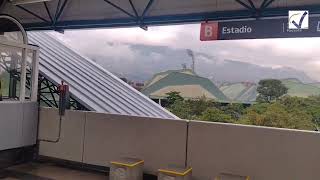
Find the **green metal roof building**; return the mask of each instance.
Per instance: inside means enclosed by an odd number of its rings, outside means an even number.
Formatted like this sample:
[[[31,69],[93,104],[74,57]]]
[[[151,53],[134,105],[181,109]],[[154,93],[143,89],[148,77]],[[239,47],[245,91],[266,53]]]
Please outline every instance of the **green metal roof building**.
[[[214,83],[208,79],[197,75],[188,69],[181,70],[171,70],[155,74],[151,80],[147,84],[141,92],[152,99],[163,99],[167,97],[166,93],[174,91],[179,92],[182,97],[186,99],[197,99],[203,97],[217,101],[222,102],[227,102],[228,98],[224,95]]]

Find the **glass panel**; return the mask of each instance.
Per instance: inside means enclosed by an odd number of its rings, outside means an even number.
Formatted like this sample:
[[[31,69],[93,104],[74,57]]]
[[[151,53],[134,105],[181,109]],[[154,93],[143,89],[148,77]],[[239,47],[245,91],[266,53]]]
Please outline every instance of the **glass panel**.
[[[0,40],[9,41],[23,44],[23,35],[20,30],[18,26],[13,22],[10,20],[4,18],[0,18]]]
[[[20,83],[21,69],[21,61],[22,49],[3,45],[0,45],[0,73],[1,87],[0,91],[2,95],[2,99],[7,100],[19,100]]]

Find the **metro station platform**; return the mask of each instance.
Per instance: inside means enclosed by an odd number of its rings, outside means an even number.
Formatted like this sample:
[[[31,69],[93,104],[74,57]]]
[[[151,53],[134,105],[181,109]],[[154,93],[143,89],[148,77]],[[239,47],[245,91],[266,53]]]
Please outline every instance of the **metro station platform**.
[[[31,162],[18,165],[10,167],[1,171],[0,172],[0,179],[3,180],[76,180],[109,180],[109,173],[101,171],[93,170],[89,170],[89,168],[83,168],[70,165],[65,165],[65,164],[49,162],[42,161],[40,162]],[[158,178],[152,175],[144,174],[143,180],[155,180]]]
[[[82,180],[105,180],[109,179],[107,173],[88,171],[81,170],[57,165],[53,163],[44,163],[32,162],[34,163],[29,163],[15,166],[8,168],[1,172],[0,179],[11,180],[67,180],[75,180],[73,179]]]

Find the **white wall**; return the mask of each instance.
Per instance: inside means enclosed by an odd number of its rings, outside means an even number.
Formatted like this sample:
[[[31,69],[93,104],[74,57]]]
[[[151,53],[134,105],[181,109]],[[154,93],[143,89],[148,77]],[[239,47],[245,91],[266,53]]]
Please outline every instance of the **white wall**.
[[[315,132],[297,131],[291,130],[270,128],[243,126],[228,124],[198,122],[192,121],[189,127],[188,160],[188,164],[193,167],[193,173],[197,180],[210,180],[220,173],[227,173],[244,176],[250,176],[252,180],[314,180],[319,179],[320,147],[320,134]]]
[[[191,121],[188,126],[187,121],[115,115],[101,113],[68,111],[63,121],[60,143],[54,143],[40,142],[40,155],[86,163],[94,165],[109,166],[109,161],[128,156],[145,159],[145,172],[157,175],[157,170],[171,164],[183,165],[187,162],[193,169],[194,180],[211,180],[220,173],[251,177],[251,180],[318,180],[318,165],[320,161],[320,133],[313,132],[248,126]],[[58,112],[54,109],[42,109],[40,117],[40,138],[56,139],[57,124],[51,121],[57,121]],[[186,160],[186,141],[188,141],[188,157]],[[187,126],[189,132],[187,137]]]
[[[41,108],[40,112],[39,133],[39,139],[45,140],[40,142],[39,154],[47,156],[66,160],[78,162],[82,162],[83,154],[84,129],[85,125],[86,118],[86,113],[78,111],[66,111],[65,117],[62,117],[61,123],[61,127],[60,140],[59,137],[59,128],[60,118],[58,114],[58,109],[48,108]],[[46,141],[58,141],[54,143]]]
[[[36,143],[37,126],[38,118],[38,108],[37,103],[31,102],[23,102],[25,103],[17,102],[6,102],[2,101],[4,102],[0,102],[0,150],[4,150],[9,149],[32,145]]]
[[[165,167],[170,164],[185,165],[186,148],[187,122],[180,120],[173,120],[117,115],[89,112],[67,111],[66,115],[62,120],[62,125],[61,138],[58,143],[40,142],[40,155],[90,164],[104,166],[109,166],[109,162],[124,157],[133,157],[145,160],[144,168],[145,172],[156,174],[159,167]],[[57,138],[58,116],[58,111],[55,109],[42,108],[40,112],[40,129],[39,138],[44,139],[53,140]]]

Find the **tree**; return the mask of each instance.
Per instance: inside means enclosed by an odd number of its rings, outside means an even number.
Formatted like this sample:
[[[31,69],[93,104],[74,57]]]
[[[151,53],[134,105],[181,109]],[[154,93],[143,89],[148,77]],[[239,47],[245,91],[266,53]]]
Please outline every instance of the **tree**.
[[[293,129],[310,130],[316,130],[317,128],[317,126],[315,122],[313,122],[313,117],[305,111],[298,109],[296,109],[290,113],[290,126],[286,127],[287,128]]]
[[[214,107],[213,108],[209,108],[205,111],[203,113],[201,117],[200,116],[200,120],[207,121],[215,122],[232,123],[233,121],[230,115],[226,114],[222,111]]]
[[[284,86],[280,80],[272,79],[265,79],[267,80],[263,80],[259,81],[259,84],[257,90],[258,94],[257,100],[261,102],[270,102],[276,100],[283,95],[287,93],[288,89],[288,88]]]
[[[305,112],[306,116],[305,114],[302,119],[296,122],[302,123],[304,119],[309,119],[306,117],[311,117],[314,124],[317,130],[320,125],[320,96],[311,96],[307,98],[297,97],[283,96],[285,97],[280,98],[279,102],[284,105],[286,106],[287,111],[288,111],[294,114],[295,113],[299,112],[300,114]],[[310,125],[309,121],[304,121],[306,125],[306,127],[310,127]]]
[[[210,107],[213,107],[213,103],[215,103],[211,100],[206,99],[206,97],[204,96],[200,97],[202,98],[189,100],[186,101],[188,104],[191,110],[192,115],[196,118],[202,115],[202,113]]]
[[[243,104],[237,103],[231,103],[233,104],[229,104],[225,106],[220,106],[219,109],[225,112],[225,113],[230,115],[233,119],[237,120],[243,115],[245,108]]]
[[[182,96],[181,97],[180,92],[172,91],[173,92],[166,93],[167,97],[167,99],[166,97],[169,106],[173,104],[177,101],[182,101],[184,100]]]
[[[238,121],[238,123],[243,124],[263,126],[294,129],[315,130],[316,127],[312,120],[312,116],[305,111],[302,110],[297,108],[288,110],[286,106],[283,105],[278,102],[275,103],[272,103],[267,106],[265,110],[259,112],[255,110],[257,109],[255,108],[249,108],[246,114],[242,119]]]
[[[192,115],[191,110],[187,102],[185,101],[180,100],[176,100],[175,102],[168,107],[168,110],[180,118],[185,119],[193,119],[194,117]]]

